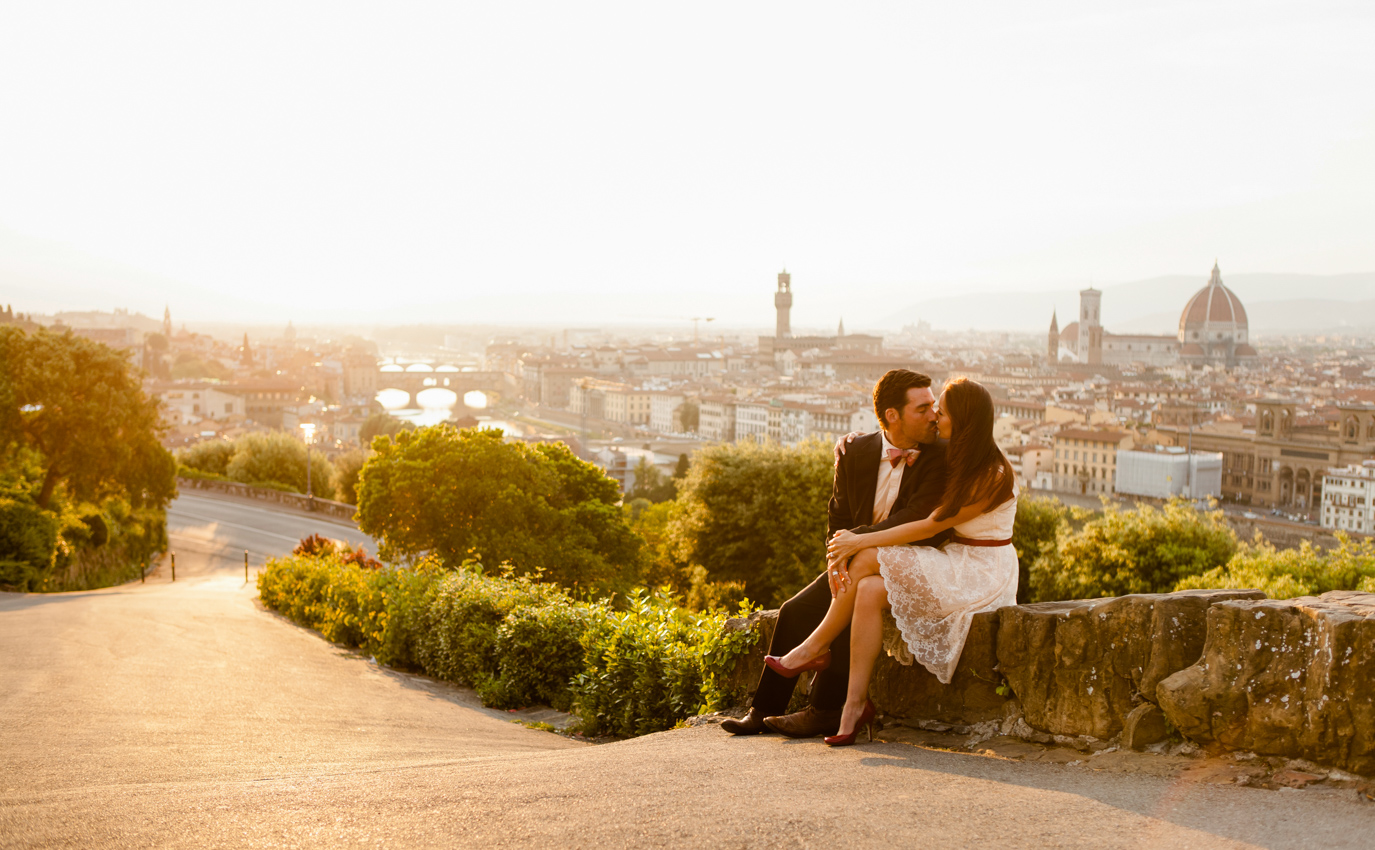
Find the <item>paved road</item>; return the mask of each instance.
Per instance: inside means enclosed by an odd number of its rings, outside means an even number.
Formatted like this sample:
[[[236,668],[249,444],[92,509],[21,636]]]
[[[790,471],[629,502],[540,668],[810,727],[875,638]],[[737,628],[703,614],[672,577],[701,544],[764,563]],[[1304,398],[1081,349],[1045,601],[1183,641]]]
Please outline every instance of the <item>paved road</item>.
[[[1375,844],[1375,808],[1334,793],[1278,792],[1003,760],[885,743],[831,751],[816,743],[767,738],[731,739],[714,728],[685,729],[596,748],[518,726],[476,704],[469,692],[379,667],[259,608],[242,580],[242,549],[254,559],[284,551],[311,530],[361,542],[358,532],[309,517],[272,514],[256,506],[188,495],[170,515],[179,571],[175,585],[163,568],[142,585],[60,595],[0,595],[0,847],[671,846],[780,847],[1369,847]]]

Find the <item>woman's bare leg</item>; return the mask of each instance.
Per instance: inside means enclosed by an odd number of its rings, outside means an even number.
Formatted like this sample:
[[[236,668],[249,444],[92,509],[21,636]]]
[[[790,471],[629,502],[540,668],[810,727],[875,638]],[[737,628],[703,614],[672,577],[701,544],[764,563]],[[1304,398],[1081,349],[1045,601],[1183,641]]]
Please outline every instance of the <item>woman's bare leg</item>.
[[[863,549],[853,557],[849,569],[850,580],[834,598],[824,618],[810,636],[780,659],[785,666],[796,667],[806,663],[826,652],[832,642],[850,623],[858,586],[862,578],[878,575],[877,549]]]
[[[866,705],[871,677],[882,644],[883,610],[888,607],[886,586],[881,575],[870,575],[856,582],[852,615],[850,645],[850,666],[847,696],[838,731],[841,736],[855,731],[855,725]]]

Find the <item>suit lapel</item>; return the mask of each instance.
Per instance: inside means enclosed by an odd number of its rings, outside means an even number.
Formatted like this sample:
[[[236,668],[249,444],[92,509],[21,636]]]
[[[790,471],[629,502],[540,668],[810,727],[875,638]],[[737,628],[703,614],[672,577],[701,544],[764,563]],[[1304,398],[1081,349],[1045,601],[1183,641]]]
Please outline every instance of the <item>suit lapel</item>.
[[[929,456],[927,448],[923,446],[916,460],[904,470],[898,496],[898,502],[904,501],[909,494],[917,488],[926,469]]]
[[[881,454],[882,438],[881,431],[856,439],[851,450],[854,457],[853,473],[850,477],[852,502],[856,507],[854,518],[857,525],[868,525],[872,523],[878,471]]]

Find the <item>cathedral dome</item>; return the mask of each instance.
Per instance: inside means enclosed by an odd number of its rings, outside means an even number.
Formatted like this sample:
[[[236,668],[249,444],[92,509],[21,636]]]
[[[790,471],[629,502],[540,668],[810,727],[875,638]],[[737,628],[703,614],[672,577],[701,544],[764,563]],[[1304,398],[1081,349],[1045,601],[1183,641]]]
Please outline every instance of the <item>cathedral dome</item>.
[[[1222,343],[1246,344],[1249,329],[1247,314],[1239,298],[1222,283],[1219,267],[1215,264],[1208,284],[1192,296],[1185,306],[1180,319],[1178,337],[1181,343],[1204,345]]]

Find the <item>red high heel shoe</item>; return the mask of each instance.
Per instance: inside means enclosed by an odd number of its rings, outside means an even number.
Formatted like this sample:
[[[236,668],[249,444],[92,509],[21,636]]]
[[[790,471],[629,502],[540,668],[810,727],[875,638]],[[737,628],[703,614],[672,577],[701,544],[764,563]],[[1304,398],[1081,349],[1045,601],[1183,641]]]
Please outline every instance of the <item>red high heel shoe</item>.
[[[793,678],[804,672],[813,671],[821,671],[827,669],[830,665],[833,654],[829,650],[818,657],[795,668],[791,668],[784,665],[779,657],[766,655],[764,659],[766,666],[785,678]]]
[[[857,732],[861,726],[865,727],[869,742],[872,742],[872,734],[876,716],[876,709],[872,702],[866,699],[866,704],[864,709],[856,723],[854,731],[848,734],[828,736],[824,738],[824,743],[830,746],[849,746],[857,743]]]

